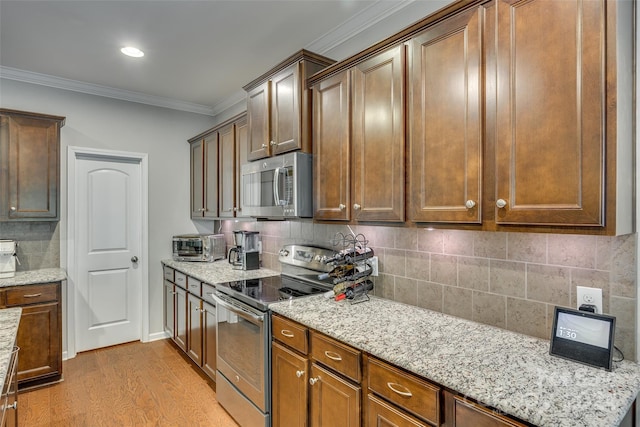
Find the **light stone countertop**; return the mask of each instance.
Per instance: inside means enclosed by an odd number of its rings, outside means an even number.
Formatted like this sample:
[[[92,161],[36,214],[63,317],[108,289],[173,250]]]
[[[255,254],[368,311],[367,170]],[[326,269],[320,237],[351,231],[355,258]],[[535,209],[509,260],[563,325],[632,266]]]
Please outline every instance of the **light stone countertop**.
[[[15,277],[9,278],[0,278],[0,288],[5,287],[13,286],[55,282],[66,280],[67,276],[65,270],[60,268],[46,268],[44,269],[16,272]]]
[[[236,269],[225,259],[212,262],[181,262],[167,259],[161,261],[163,265],[173,268],[181,272],[194,278],[210,284],[222,283],[232,281],[248,279],[254,279],[279,275],[280,273],[269,269],[263,268],[247,271]]]
[[[12,352],[15,344],[22,309],[18,307],[14,308],[0,309],[0,387],[3,387],[5,383]]]
[[[337,302],[319,295],[270,304],[271,310],[386,361],[408,370],[487,405],[538,426],[571,427],[611,427],[619,425],[640,390],[640,365],[626,361],[616,363],[612,373],[549,355],[549,341],[516,333],[416,307],[374,297],[370,301],[352,305],[347,301]]]

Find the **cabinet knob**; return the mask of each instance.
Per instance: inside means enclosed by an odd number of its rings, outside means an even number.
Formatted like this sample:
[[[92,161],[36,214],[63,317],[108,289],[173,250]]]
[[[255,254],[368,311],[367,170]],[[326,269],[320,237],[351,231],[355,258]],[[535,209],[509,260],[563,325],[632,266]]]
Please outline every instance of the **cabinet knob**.
[[[503,199],[498,199],[496,202],[496,206],[501,209],[507,206],[507,201]]]
[[[235,206],[233,209],[233,212],[237,212],[238,210],[237,206],[236,208]]]
[[[261,144],[261,148],[266,149],[268,147],[267,144],[263,144],[265,143]]]
[[[311,386],[315,385],[319,380],[320,382],[320,377],[315,377],[317,378],[311,378],[309,379],[309,383]]]
[[[14,206],[11,206],[10,209],[10,211],[14,212],[18,209]]]
[[[356,204],[353,205],[354,210],[359,210],[361,207],[361,205],[360,205],[356,203]]]
[[[472,200],[467,200],[465,204],[465,205],[467,209],[471,209],[475,207],[476,206],[476,202]]]
[[[138,258],[137,256],[133,256],[131,259],[132,264],[133,263],[137,263],[138,262]]]
[[[302,377],[305,373],[305,371],[299,370],[297,372],[296,370],[296,375],[298,378]]]
[[[346,206],[346,205],[341,203],[340,205],[339,203],[339,208],[341,211],[345,210]]]
[[[272,146],[276,146],[277,145],[276,142],[272,141],[270,141],[270,145]]]

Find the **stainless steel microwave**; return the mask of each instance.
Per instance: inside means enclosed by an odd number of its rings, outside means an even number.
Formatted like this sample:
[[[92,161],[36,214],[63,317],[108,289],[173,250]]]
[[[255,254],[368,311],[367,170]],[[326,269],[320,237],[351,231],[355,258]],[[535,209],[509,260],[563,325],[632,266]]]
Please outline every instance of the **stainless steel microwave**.
[[[276,219],[308,217],[313,217],[312,178],[312,156],[306,153],[298,152],[293,152],[245,164],[241,168],[241,208],[244,214],[252,217]]]
[[[211,262],[216,260],[225,258],[226,245],[224,235],[192,234],[181,235],[173,236],[172,243],[173,260],[180,261]]]

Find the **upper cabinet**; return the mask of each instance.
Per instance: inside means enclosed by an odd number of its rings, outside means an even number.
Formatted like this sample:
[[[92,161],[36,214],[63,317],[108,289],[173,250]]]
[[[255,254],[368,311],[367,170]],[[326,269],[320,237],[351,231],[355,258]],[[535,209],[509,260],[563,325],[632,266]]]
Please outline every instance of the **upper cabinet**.
[[[245,113],[243,113],[189,140],[191,155],[191,219],[215,219],[240,217],[240,187],[239,178],[241,162],[246,161],[247,122]]]
[[[0,109],[0,221],[17,220],[59,221],[60,152],[60,129],[65,123],[65,117],[47,115],[4,109]]]
[[[405,46],[400,45],[375,56],[351,68],[318,83],[313,87],[314,147],[314,172],[315,218],[324,220],[387,221],[404,222],[405,124],[404,114]]]
[[[247,93],[248,141],[247,160],[255,160],[299,149],[311,153],[311,110],[309,92],[306,88],[306,78],[333,63],[335,61],[305,50],[301,50],[243,88]]]

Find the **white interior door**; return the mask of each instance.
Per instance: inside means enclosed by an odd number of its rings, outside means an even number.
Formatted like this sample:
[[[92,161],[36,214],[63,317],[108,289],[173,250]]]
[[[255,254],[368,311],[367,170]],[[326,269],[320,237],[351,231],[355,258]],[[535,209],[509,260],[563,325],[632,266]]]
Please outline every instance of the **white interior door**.
[[[141,339],[141,310],[142,270],[138,264],[141,253],[141,215],[142,209],[141,184],[142,178],[140,160],[92,156],[78,157],[76,165],[75,208],[76,225],[75,240],[76,252],[75,309],[76,351],[84,351]]]

